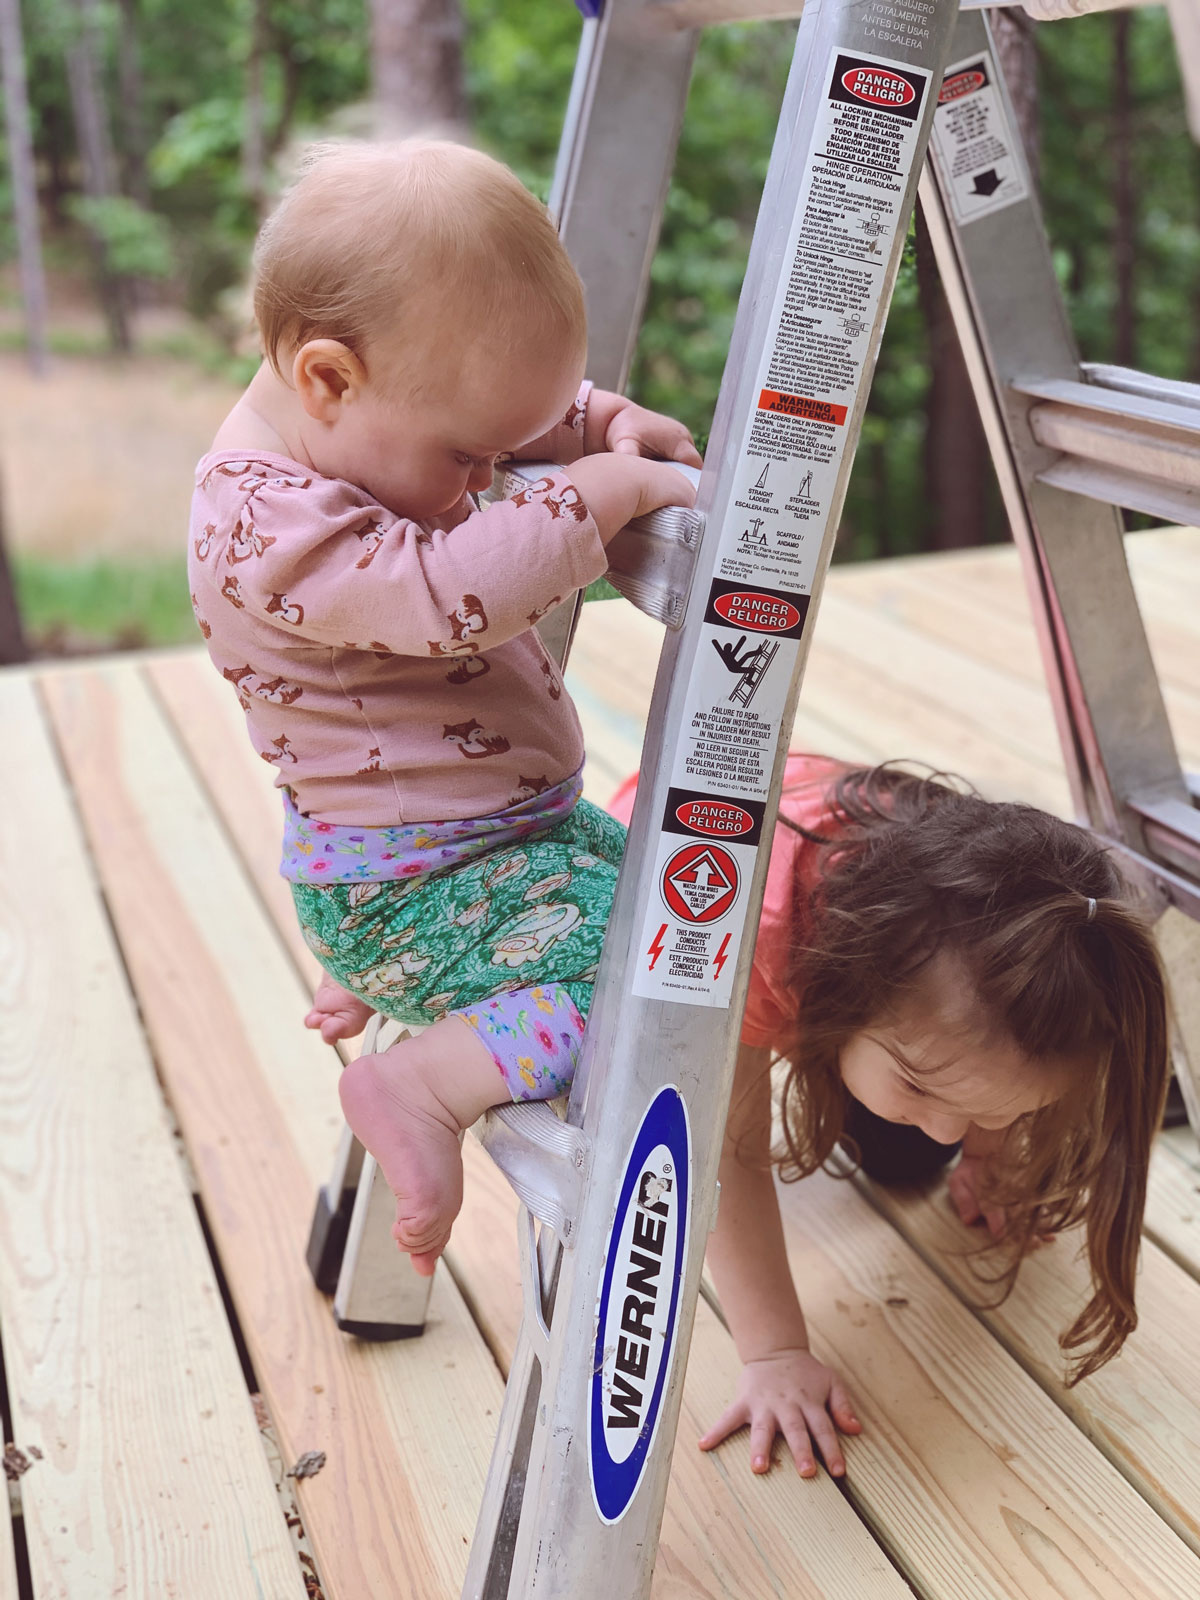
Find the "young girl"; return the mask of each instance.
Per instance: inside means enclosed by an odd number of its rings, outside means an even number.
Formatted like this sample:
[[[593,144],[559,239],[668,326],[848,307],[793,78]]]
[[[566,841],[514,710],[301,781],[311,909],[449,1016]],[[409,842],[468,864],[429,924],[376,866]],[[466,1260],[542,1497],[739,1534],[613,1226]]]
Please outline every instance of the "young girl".
[[[800,1178],[822,1167],[842,1139],[876,1180],[899,1183],[929,1176],[963,1151],[950,1179],[950,1194],[964,1223],[983,1221],[1008,1256],[1003,1281],[1010,1288],[1022,1256],[1040,1240],[1082,1222],[1094,1293],[1060,1342],[1077,1356],[1074,1382],[1115,1356],[1136,1324],[1134,1282],[1151,1147],[1161,1120],[1169,1073],[1164,985],[1154,944],[1107,852],[1089,833],[1024,805],[987,802],[973,792],[886,766],[862,771],[818,756],[789,757],[761,919],[720,1172],[722,1199],[707,1256],[744,1368],[735,1399],[699,1443],[707,1450],[748,1423],[753,1471],[767,1471],[776,1432],[783,1434],[802,1475],[815,1473],[814,1444],[833,1474],[845,1471],[836,1433],[860,1431],[849,1396],[835,1373],[809,1353],[803,1317],[790,1276],[769,1160],[772,1053],[788,1062],[781,1101],[785,1178]],[[611,803],[615,815],[629,816],[635,779]]]
[[[429,1030],[380,1055],[359,1058],[341,1076],[342,1107],[397,1195],[397,1240],[430,1273],[461,1202],[460,1133],[492,1103],[561,1093],[577,1052],[624,837],[621,827],[579,798],[583,737],[569,696],[533,625],[562,599],[606,571],[605,544],[632,518],[666,504],[691,504],[692,485],[666,461],[700,462],[683,426],[581,382],[586,338],[582,288],[545,211],[500,163],[453,144],[344,145],[319,154],[267,224],[258,242],[256,309],[267,358],[198,466],[188,557],[193,603],[213,661],[238,692],[256,750],[277,767],[284,800],[284,863],[307,940],[329,973],[306,1020],[328,1040],[359,1032],[373,1008]],[[481,513],[472,495],[490,485],[496,459],[518,453],[571,465]]]

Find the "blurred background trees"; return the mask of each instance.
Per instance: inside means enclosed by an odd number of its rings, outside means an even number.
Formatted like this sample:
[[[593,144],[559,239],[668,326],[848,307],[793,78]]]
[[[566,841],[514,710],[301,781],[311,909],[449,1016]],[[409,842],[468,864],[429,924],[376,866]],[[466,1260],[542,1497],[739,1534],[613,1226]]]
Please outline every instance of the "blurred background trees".
[[[512,165],[537,192],[546,195],[581,23],[569,0],[174,0],[0,0],[7,141],[0,169],[0,291],[11,311],[0,332],[10,351],[22,341],[14,306],[40,252],[51,284],[88,283],[109,351],[153,351],[171,312],[175,352],[237,380],[254,364],[246,327],[245,277],[256,223],[286,175],[291,151],[308,138],[425,125],[455,126]],[[1005,52],[1020,74],[1022,116],[1040,178],[1058,271],[1084,356],[1200,379],[1200,153],[1188,138],[1167,16],[1154,6],[1036,27],[1016,12],[1005,26]],[[702,40],[632,388],[643,402],[679,415],[701,436],[709,426],[790,55],[794,24],[745,24],[707,30]],[[918,228],[907,248],[838,544],[841,560],[1002,539],[1007,531],[927,247]],[[13,53],[21,51],[38,205],[22,207],[22,114]],[[74,346],[51,314],[51,348]]]

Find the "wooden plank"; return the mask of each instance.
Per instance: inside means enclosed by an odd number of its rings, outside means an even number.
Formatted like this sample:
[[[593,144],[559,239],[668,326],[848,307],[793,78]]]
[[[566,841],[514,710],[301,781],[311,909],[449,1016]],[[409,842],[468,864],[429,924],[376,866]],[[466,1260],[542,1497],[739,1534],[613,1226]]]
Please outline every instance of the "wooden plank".
[[[702,1298],[698,1306],[652,1600],[759,1600],[768,1595],[788,1596],[788,1600],[910,1600],[910,1592],[828,1475],[801,1481],[787,1452],[777,1448],[778,1465],[762,1477],[750,1473],[747,1434],[743,1431],[710,1455],[698,1452],[698,1441],[733,1392],[741,1366],[728,1333]],[[464,1149],[468,1168],[467,1197],[451,1246],[452,1269],[504,1371],[515,1342],[521,1303],[516,1231],[517,1203],[505,1180],[473,1139]]]
[[[296,972],[135,667],[124,665],[57,676],[47,690],[91,846],[167,1087],[179,1117],[252,1358],[287,1460],[315,1448],[328,1454],[322,1472],[297,1484],[297,1497],[329,1600],[360,1600],[385,1595],[402,1600],[448,1600],[459,1593],[490,1443],[485,1416],[499,1405],[500,1383],[493,1363],[448,1276],[439,1273],[430,1307],[430,1336],[389,1346],[366,1346],[341,1335],[307,1274],[303,1252],[317,1186],[327,1172],[341,1120],[336,1097],[336,1058],[300,1025],[307,998]]]
[[[1178,1127],[1159,1135],[1152,1163],[1145,1221],[1146,1232],[1162,1250],[1194,1276],[1200,1279],[1200,1158],[1195,1135],[1187,1127]]]
[[[695,1443],[713,1417],[713,1395],[732,1391],[738,1365],[730,1341],[707,1309],[702,1307],[689,1375],[687,1396],[654,1592],[655,1600],[755,1600],[771,1592],[821,1600],[897,1600],[909,1593],[827,1478],[820,1490],[803,1483],[798,1501],[794,1470],[772,1474],[769,1489],[735,1458],[746,1451],[744,1436],[719,1457],[700,1458]],[[516,1201],[505,1180],[471,1139],[464,1148],[468,1171],[465,1203],[448,1252],[448,1264],[502,1371],[506,1371],[520,1312],[520,1289],[515,1227]],[[218,707],[224,686],[197,656],[204,677],[196,679],[176,663],[166,675],[157,665],[153,679],[180,714],[179,728],[226,823],[239,819],[238,836],[246,842],[258,838],[275,822],[277,800],[252,764],[219,757],[227,725]],[[271,913],[295,921],[291,904],[272,898]],[[250,748],[239,726],[236,735]]]
[[[175,1150],[151,1063],[32,685],[0,677],[0,724],[5,728],[6,826],[0,833],[0,1098],[0,1311],[15,1442],[43,1453],[19,1483],[33,1587],[38,1597],[85,1595],[303,1597],[305,1590],[278,1503],[213,1270]],[[13,1594],[9,1520],[4,1516],[0,1594]]]
[[[791,1262],[817,1353],[844,1375],[865,1430],[846,1442],[848,1490],[923,1600],[1172,1600],[1200,1592],[1200,1561],[895,1232],[879,1226],[879,1216],[853,1185],[820,1174],[780,1189]]]
[[[1012,1295],[999,1308],[977,1312],[982,1321],[1075,1423],[1190,1546],[1200,1554],[1200,1342],[1200,1285],[1151,1242],[1144,1244],[1136,1291],[1140,1322],[1119,1357],[1083,1383],[1069,1390],[1064,1383],[1065,1362],[1057,1340],[1090,1298],[1089,1279],[1079,1237],[1066,1236],[1031,1255],[1023,1265]],[[902,1190],[868,1185],[871,1202],[886,1216],[936,1273],[972,1306],[995,1297],[973,1275],[967,1252],[980,1243],[980,1235],[958,1223],[942,1185]]]
[[[279,872],[283,823],[282,798],[274,786],[275,770],[258,756],[245,732],[245,716],[228,684],[219,678],[202,648],[139,663],[214,800],[236,850],[293,959],[312,991],[320,979],[322,968],[303,940],[288,885]],[[248,795],[255,797],[252,804],[244,803]]]

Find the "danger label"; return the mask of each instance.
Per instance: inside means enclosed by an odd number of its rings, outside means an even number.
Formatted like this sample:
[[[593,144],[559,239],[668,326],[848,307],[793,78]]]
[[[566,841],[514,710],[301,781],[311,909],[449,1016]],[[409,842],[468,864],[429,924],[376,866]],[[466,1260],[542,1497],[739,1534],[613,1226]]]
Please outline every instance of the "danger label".
[[[811,66],[807,157],[791,215],[778,219],[784,241],[774,286],[763,285],[763,336],[738,436],[728,439],[733,466],[729,496],[713,513],[706,537],[716,550],[703,624],[691,637],[668,800],[653,851],[656,890],[645,899],[633,993],[695,1005],[729,1007],[762,841],[762,822],[790,706],[823,543],[836,525],[849,470],[850,442],[880,330],[882,300],[894,275],[932,73],[919,65],[837,47]],[[922,43],[904,40],[911,53],[925,53]]]
[[[667,860],[661,875],[661,893],[668,911],[685,922],[704,924],[716,921],[732,908],[738,895],[739,877],[737,865],[732,856],[719,845],[696,842],[677,851]]]
[[[959,225],[976,221],[1025,199],[1028,192],[1019,151],[1019,142],[1010,123],[989,52],[949,66],[938,97],[930,148],[952,212]]]
[[[798,636],[809,605],[809,597],[804,595],[790,597],[774,591],[752,589],[714,581],[706,621],[724,621],[729,627],[786,637]]]

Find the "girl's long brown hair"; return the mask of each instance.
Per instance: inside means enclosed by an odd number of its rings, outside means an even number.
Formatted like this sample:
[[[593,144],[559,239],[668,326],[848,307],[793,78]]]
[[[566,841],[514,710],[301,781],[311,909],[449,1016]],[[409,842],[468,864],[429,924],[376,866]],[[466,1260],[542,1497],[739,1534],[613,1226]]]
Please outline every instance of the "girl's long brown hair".
[[[1134,1284],[1152,1143],[1161,1122],[1170,1066],[1163,970],[1147,925],[1130,905],[1130,893],[1102,845],[1085,831],[1026,805],[985,801],[957,779],[918,776],[890,765],[844,771],[832,785],[829,837],[806,835],[823,848],[817,891],[797,906],[796,927],[805,930],[792,962],[799,1020],[779,1051],[789,1062],[782,1102],[785,1180],[803,1177],[826,1163],[842,1133],[847,1099],[838,1066],[841,1049],[854,1034],[883,1020],[940,950],[954,953],[978,999],[982,1023],[1005,1033],[1031,1062],[1071,1063],[1070,1085],[1059,1100],[1015,1121],[989,1171],[988,1205],[1008,1208],[1000,1298],[1010,1293],[1022,1257],[1036,1236],[1084,1224],[1093,1295],[1059,1343],[1075,1353],[1070,1383],[1088,1376],[1117,1354],[1136,1323]]]

